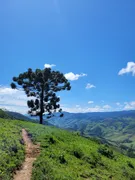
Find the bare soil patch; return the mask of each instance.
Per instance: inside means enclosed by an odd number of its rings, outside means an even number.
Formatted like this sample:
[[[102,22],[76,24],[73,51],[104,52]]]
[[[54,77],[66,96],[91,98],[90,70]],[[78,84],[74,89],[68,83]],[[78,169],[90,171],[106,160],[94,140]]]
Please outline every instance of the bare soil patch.
[[[22,129],[22,135],[25,145],[26,149],[25,147],[25,160],[23,164],[21,169],[20,170],[15,172],[14,179],[15,180],[29,180],[31,179],[32,171],[33,163],[36,159],[40,152],[40,146],[38,145],[34,145],[28,135],[27,131],[24,129]]]

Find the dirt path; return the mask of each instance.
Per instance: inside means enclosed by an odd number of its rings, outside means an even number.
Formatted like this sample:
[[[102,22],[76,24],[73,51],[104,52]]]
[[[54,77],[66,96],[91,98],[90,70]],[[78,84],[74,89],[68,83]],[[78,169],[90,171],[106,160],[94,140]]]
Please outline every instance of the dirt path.
[[[21,169],[18,171],[16,171],[16,172],[13,179],[16,180],[29,180],[31,179],[32,171],[32,167],[33,163],[36,159],[36,158],[39,154],[40,151],[39,150],[40,146],[38,145],[34,145],[31,140],[28,136],[28,134],[25,129],[22,129],[22,136],[26,147],[25,152],[25,160],[23,164]]]

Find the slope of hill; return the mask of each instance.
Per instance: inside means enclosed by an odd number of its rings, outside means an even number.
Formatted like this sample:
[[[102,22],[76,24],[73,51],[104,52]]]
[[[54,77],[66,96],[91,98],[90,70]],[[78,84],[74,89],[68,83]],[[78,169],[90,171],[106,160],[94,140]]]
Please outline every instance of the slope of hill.
[[[21,114],[21,113],[9,111],[6,111],[6,112],[9,116],[15,118],[13,119],[24,120],[32,120],[30,118],[26,117],[26,116]]]
[[[57,117],[52,118],[49,122],[54,125],[61,128],[74,130],[76,131],[80,131],[82,135],[87,136],[95,136],[106,139],[107,140],[113,143],[130,147],[132,143],[135,147],[135,111],[122,111],[120,112],[113,112],[93,113],[64,113],[64,117],[62,118]]]
[[[25,116],[20,113],[9,111],[0,109],[0,118],[11,119],[25,120],[31,120],[31,119]]]
[[[5,118],[6,119],[11,118],[11,119],[13,118],[9,116],[6,112],[1,109],[0,110],[0,118]]]
[[[11,179],[12,175],[11,173],[18,167],[24,158],[24,154],[23,143],[21,140],[21,129],[24,128],[28,131],[30,137],[32,138],[33,142],[39,142],[41,149],[40,154],[36,161],[34,162],[33,167],[32,180],[38,180],[36,179],[45,180],[43,179],[52,180],[69,180],[98,179],[109,180],[107,179],[120,180],[131,180],[135,179],[135,163],[134,159],[128,157],[121,154],[112,147],[106,146],[102,144],[97,141],[90,138],[84,138],[80,136],[76,133],[70,133],[70,132],[53,127],[45,126],[34,123],[16,120],[12,121],[3,119],[0,119],[0,125],[3,129],[0,129],[0,154],[1,152],[0,161],[0,179],[5,180]]]
[[[21,128],[17,125],[13,124],[13,121],[5,119],[0,119],[0,180],[11,180],[12,178],[12,174],[17,168],[21,166],[21,165],[24,160],[24,146],[22,140],[22,138],[20,132]]]

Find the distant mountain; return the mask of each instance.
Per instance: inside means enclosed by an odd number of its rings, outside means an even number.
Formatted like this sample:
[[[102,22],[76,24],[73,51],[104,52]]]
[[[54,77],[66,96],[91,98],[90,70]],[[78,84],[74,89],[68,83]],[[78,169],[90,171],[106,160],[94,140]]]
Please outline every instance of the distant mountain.
[[[28,120],[26,121],[30,120],[31,120],[31,119],[25,116],[20,113],[9,111],[0,109],[0,118],[8,119],[12,119],[23,120]]]
[[[73,130],[78,131],[83,135],[86,136],[94,136],[105,139],[113,144],[123,145],[123,146],[127,147],[131,146],[131,144],[135,147],[135,111],[133,110],[134,111],[129,111],[109,112],[103,112],[83,113],[70,113],[64,112],[64,116],[63,118],[57,117],[57,116],[50,119],[49,122],[54,125],[61,128]]]
[[[25,114],[25,117],[29,118],[30,120],[34,122],[39,123],[39,116],[32,116],[28,114]],[[47,121],[45,117],[43,117],[44,119],[43,124],[46,125],[55,126],[51,123],[50,122],[48,119]],[[56,113],[56,115],[55,118],[57,115]]]
[[[25,115],[22,114],[17,112],[7,111],[5,112],[10,116],[16,118],[14,119],[23,120],[32,120],[30,118],[25,116]]]
[[[56,116],[55,116],[50,119],[50,123],[51,123],[59,127],[74,129],[75,128],[76,130],[76,126],[77,126],[81,124],[87,124],[93,122],[98,122],[106,120],[110,121],[115,119],[115,120],[119,118],[119,119],[126,118],[135,118],[135,111],[120,111],[118,112],[100,112],[84,113],[73,113],[63,112],[64,116],[65,117],[61,118],[56,114]]]

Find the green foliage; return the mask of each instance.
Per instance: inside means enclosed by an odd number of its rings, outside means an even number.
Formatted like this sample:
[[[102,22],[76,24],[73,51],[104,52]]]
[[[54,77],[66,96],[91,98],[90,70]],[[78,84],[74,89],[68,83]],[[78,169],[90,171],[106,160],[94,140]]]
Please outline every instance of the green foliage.
[[[65,164],[67,162],[64,155],[60,155],[59,158],[61,164]]]
[[[20,127],[12,123],[12,121],[8,120],[4,120],[0,119],[0,179],[3,180],[9,180],[12,178],[12,174],[15,170],[16,169],[21,165],[24,160],[24,148],[23,143],[21,137],[21,131]]]
[[[134,159],[128,157],[121,154],[115,150],[108,146],[104,146],[97,141],[93,139],[89,138],[84,138],[73,133],[53,127],[45,126],[34,123],[14,120],[15,121],[3,120],[1,118],[0,123],[1,127],[0,132],[0,153],[3,152],[0,156],[0,179],[5,180],[11,180],[11,174],[16,168],[20,166],[24,158],[24,149],[23,142],[20,136],[21,130],[23,127],[27,130],[34,143],[39,142],[41,147],[41,152],[37,159],[33,165],[32,180],[69,180],[77,180],[90,179],[94,180],[98,179],[109,180],[107,179],[120,180],[135,180],[135,170],[134,172],[135,163]],[[114,158],[112,158],[111,149],[113,152]],[[3,146],[1,142],[6,142]],[[102,153],[98,151],[102,149]]]
[[[104,145],[102,146],[100,146],[98,150],[99,153],[111,159],[113,159],[115,156],[112,149],[111,150],[108,146]]]
[[[127,155],[132,158],[135,158],[135,153],[133,148],[133,144],[130,144],[132,145],[128,148],[127,153]]]
[[[1,109],[0,110],[0,118],[9,119],[10,118],[11,120],[11,118],[6,112]]]
[[[135,163],[134,159],[128,157],[121,154],[115,150],[108,146],[104,146],[97,141],[93,139],[89,138],[84,138],[76,134],[65,131],[54,127],[44,126],[36,124],[23,122],[15,122],[26,129],[31,135],[32,133],[32,138],[33,142],[40,142],[41,146],[41,152],[34,164],[32,176],[32,180],[36,180],[38,179],[42,180],[46,179],[47,180],[69,180],[98,179],[102,179],[106,180],[110,179],[119,180],[125,180],[134,179],[135,175],[135,171],[134,171],[133,167],[135,167]],[[102,150],[103,154],[98,151]]]
[[[62,119],[58,118],[54,118],[56,117],[50,119],[50,123],[55,125],[56,126],[61,128],[73,130],[78,132],[79,131],[82,136],[89,137],[93,137],[91,136],[98,138],[101,142],[114,145],[118,148],[125,154],[126,154],[130,156],[135,157],[135,111],[123,111],[119,112],[113,112],[93,113],[75,113],[77,114],[71,113],[67,113],[65,112],[64,116]],[[132,149],[132,153],[130,149],[129,150],[128,154],[127,154],[127,150],[131,147],[131,145],[133,145]]]
[[[129,161],[127,162],[129,167],[133,169],[134,169],[134,165]]]
[[[32,115],[38,116],[40,117],[40,121],[41,125],[43,122],[43,115],[44,113],[47,114],[47,118],[51,118],[52,113],[57,111],[55,110],[57,110],[61,113],[59,117],[63,117],[62,110],[60,107],[60,104],[58,104],[60,100],[60,98],[55,94],[59,91],[64,90],[70,90],[71,88],[70,84],[63,74],[58,71],[53,71],[49,68],[45,68],[44,70],[36,69],[34,72],[30,67],[27,72],[22,73],[17,77],[13,77],[13,79],[14,83],[11,83],[11,88],[16,89],[17,87],[18,86],[22,88],[25,92],[28,98],[29,97],[34,97],[36,98],[27,101],[27,106],[28,104],[29,109],[28,113]]]
[[[83,156],[84,155],[82,150],[81,149],[74,146],[73,148],[72,155],[74,155],[76,158],[81,159]]]
[[[84,156],[83,159],[84,160],[88,163],[89,163],[91,168],[95,168],[99,166],[104,166],[104,164],[102,162],[101,155],[98,153],[94,152],[93,154],[93,152],[88,156]]]

